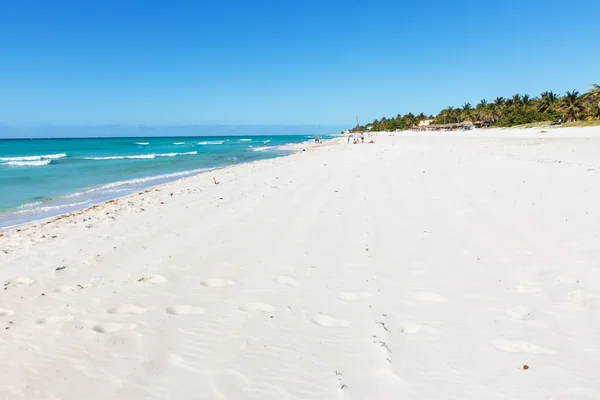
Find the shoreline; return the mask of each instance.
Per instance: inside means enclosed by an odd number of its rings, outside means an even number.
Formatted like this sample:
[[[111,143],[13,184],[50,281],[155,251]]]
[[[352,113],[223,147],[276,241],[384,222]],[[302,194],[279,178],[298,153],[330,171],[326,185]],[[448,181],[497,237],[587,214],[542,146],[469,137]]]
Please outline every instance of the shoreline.
[[[96,202],[92,200],[83,208],[78,208],[63,212],[50,216],[0,228],[0,233],[5,233],[14,229],[25,229],[28,225],[43,224],[74,215],[80,215],[88,210],[96,209],[100,205],[137,195],[177,182],[183,181],[197,177],[201,175],[210,173],[242,165],[250,164],[279,158],[288,157],[307,149],[309,150],[323,146],[330,145],[341,138],[335,137],[326,139],[320,145],[310,141],[299,143],[278,146],[278,150],[288,151],[290,153],[269,159],[256,160],[207,169],[194,173],[191,171],[182,171],[178,173],[183,174],[190,172],[189,175],[144,187],[125,194],[103,199]],[[22,205],[12,210],[4,210],[3,212],[13,211],[19,209]]]
[[[61,204],[61,200],[75,196],[72,194],[64,195],[47,202],[49,205],[45,206],[58,209],[62,208],[66,208],[65,212],[60,212],[47,216],[7,226],[0,226],[0,232],[22,227],[39,222],[44,222],[51,219],[73,213],[77,213],[109,201],[129,196],[145,190],[150,189],[174,182],[230,167],[263,160],[253,160],[240,163],[210,168],[202,168],[198,171],[194,170],[174,172],[175,173],[153,175],[142,178],[136,178],[108,183],[100,187],[111,186],[117,183],[132,182],[139,180],[146,180],[150,182],[154,180],[164,180],[163,182],[151,183],[147,186],[141,184],[139,188],[130,188],[129,193],[119,194],[117,193],[113,196],[106,194],[98,199],[89,199],[79,204]],[[277,146],[277,150],[290,152],[273,158],[285,157],[307,148],[311,148],[318,145],[313,142],[309,140],[304,142]],[[11,209],[2,210],[2,213],[19,213],[18,210],[30,203],[27,203]],[[83,194],[97,190],[98,187],[88,187],[79,189]],[[323,140],[322,146],[339,138],[337,136]],[[178,175],[171,177],[160,178],[169,175]],[[86,205],[82,208],[76,206],[85,204]],[[76,138],[84,140],[88,138]]]

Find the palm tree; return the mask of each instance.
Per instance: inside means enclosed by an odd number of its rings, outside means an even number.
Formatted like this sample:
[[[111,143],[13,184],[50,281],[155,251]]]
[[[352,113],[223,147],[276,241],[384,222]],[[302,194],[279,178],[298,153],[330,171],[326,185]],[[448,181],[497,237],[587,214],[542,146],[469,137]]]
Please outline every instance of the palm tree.
[[[513,95],[512,100],[513,104],[517,106],[522,104],[522,100],[521,95],[517,93],[518,94]]]
[[[417,123],[415,115],[413,113],[409,112],[404,117],[408,126],[411,127],[415,126]]]
[[[447,108],[443,108],[435,118],[436,121],[433,123],[437,123],[436,124],[441,122],[446,123],[447,113]]]
[[[568,90],[565,95],[562,99],[560,106],[560,110],[567,116],[569,122],[573,121],[584,109],[584,105],[578,91],[574,90],[570,92]]]
[[[472,108],[471,104],[467,102],[462,107],[462,111],[460,115],[461,120],[466,121],[464,120],[469,120],[473,119],[472,116]]]
[[[448,123],[447,122],[446,118],[450,119],[450,120],[454,118],[455,111],[454,107],[450,106],[448,108],[447,106],[446,112],[444,118],[444,123]]]
[[[588,106],[590,116],[594,118],[600,118],[600,85],[594,83],[589,91],[589,92],[584,95],[586,100],[588,100],[589,105]]]
[[[484,99],[483,99],[477,104],[476,108],[476,112],[475,116],[477,121],[481,121],[486,120],[485,116],[487,115],[488,107],[488,102]]]
[[[502,97],[498,97],[494,100],[494,104],[496,107],[500,107],[505,104],[505,99]]]
[[[528,105],[531,101],[530,96],[528,94],[524,94],[521,99],[521,103],[524,105]]]
[[[541,93],[541,97],[539,101],[538,111],[543,113],[546,112],[553,111],[556,107],[559,99],[558,95],[551,91]]]

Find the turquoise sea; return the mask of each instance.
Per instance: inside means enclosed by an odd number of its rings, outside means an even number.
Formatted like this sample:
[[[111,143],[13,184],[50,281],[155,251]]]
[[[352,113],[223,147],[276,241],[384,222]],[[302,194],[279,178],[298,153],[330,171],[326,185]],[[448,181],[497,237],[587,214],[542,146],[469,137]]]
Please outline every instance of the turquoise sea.
[[[122,138],[68,139],[10,139],[0,140],[0,229],[68,212],[131,193],[147,187],[193,175],[204,171],[229,165],[286,155],[290,152],[282,149],[283,145],[310,141],[314,136],[304,135],[286,136],[230,136]]]

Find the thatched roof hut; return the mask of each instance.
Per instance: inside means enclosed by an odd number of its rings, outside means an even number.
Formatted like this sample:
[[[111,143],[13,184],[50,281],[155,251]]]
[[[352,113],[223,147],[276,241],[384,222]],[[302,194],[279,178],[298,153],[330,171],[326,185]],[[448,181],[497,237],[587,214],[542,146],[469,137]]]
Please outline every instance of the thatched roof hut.
[[[453,129],[466,128],[470,128],[474,125],[473,122],[469,121],[464,121],[459,123],[441,124],[431,124],[427,126],[422,126],[414,127],[414,129],[421,130],[434,130]]]

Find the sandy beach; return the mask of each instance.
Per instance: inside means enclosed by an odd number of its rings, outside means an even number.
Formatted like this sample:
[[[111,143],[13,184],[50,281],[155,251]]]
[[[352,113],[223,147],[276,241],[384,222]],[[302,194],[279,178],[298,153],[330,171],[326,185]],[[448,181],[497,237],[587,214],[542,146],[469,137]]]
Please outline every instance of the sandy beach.
[[[0,397],[4,399],[590,399],[600,399],[600,128],[558,128],[542,133],[540,128],[438,133],[377,134],[375,144],[347,145],[343,138],[284,157],[235,166],[177,181],[66,216],[0,232],[0,276],[4,286],[0,300]]]

